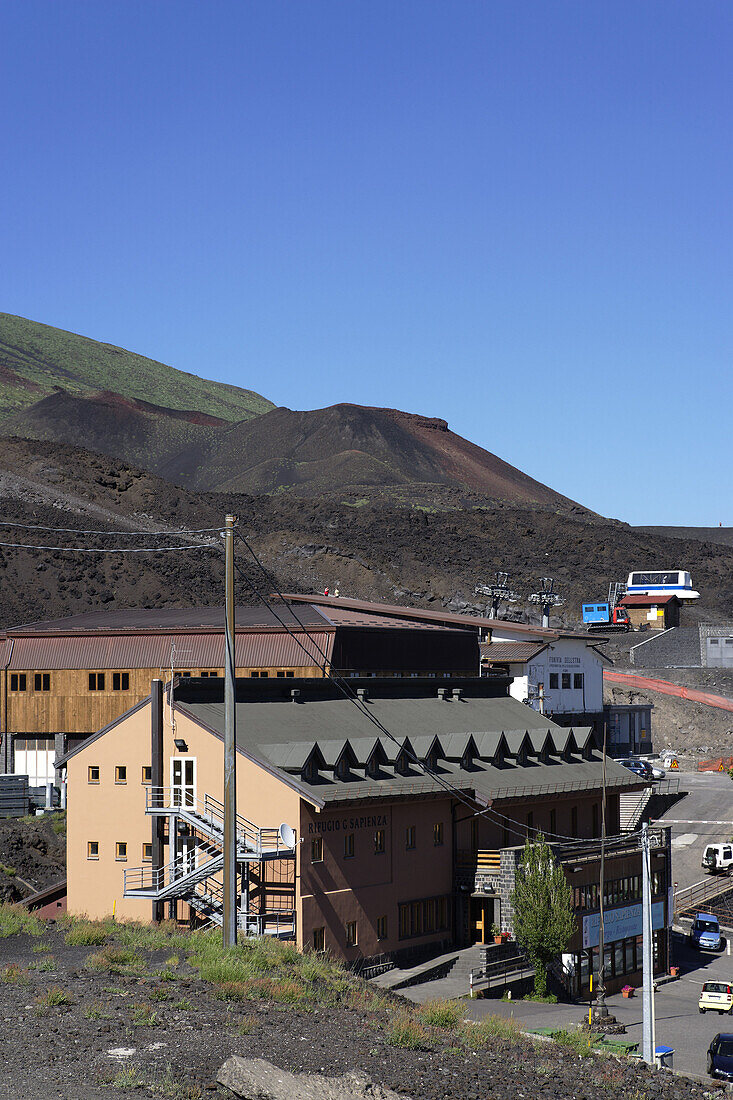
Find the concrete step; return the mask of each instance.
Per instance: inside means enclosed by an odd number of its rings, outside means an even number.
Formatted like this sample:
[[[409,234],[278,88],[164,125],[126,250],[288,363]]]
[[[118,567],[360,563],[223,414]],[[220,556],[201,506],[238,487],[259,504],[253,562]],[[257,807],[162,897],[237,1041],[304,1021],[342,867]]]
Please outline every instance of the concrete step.
[[[480,944],[467,948],[453,950],[438,956],[434,956],[411,968],[395,968],[369,979],[371,983],[385,989],[398,990],[427,982],[446,981],[455,992],[446,992],[444,996],[467,995],[470,970],[480,965]]]

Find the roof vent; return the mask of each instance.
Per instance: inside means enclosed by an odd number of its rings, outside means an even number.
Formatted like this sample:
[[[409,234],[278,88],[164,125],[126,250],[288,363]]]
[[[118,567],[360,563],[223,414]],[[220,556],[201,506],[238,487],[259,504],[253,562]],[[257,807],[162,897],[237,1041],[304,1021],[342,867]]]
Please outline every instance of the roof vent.
[[[300,693],[301,695],[300,689],[291,689],[290,694],[291,700],[296,703],[300,701]]]
[[[449,697],[450,693],[450,689],[443,687],[437,688],[437,695],[439,699],[445,700]]]
[[[453,698],[458,701],[463,700],[463,690],[461,687],[453,688]]]
[[[368,689],[363,687],[357,688],[357,697],[363,701],[368,700],[369,696]]]

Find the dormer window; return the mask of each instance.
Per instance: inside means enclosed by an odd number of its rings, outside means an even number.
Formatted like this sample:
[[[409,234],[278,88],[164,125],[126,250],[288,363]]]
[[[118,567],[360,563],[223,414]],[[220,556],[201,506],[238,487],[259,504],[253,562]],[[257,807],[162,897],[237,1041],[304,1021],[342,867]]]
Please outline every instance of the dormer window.
[[[317,781],[319,771],[325,767],[325,763],[319,747],[316,743],[310,751],[302,766],[301,772],[302,778],[305,782],[311,783]]]
[[[571,729],[568,734],[567,739],[561,753],[562,757],[565,762],[572,762],[573,755],[579,752],[577,743],[573,732]]]
[[[348,777],[350,770],[349,764],[347,758],[342,754],[337,761],[334,768],[334,774],[337,779],[343,780]]]
[[[480,756],[474,737],[470,735],[460,758],[460,767],[464,770],[472,770],[475,766],[475,762]]]
[[[410,759],[404,748],[399,751],[394,767],[396,773],[402,775],[408,774],[410,767]]]
[[[356,766],[358,762],[355,754],[348,740],[342,748],[337,757],[334,766],[334,775],[336,779],[343,780],[348,779],[351,774],[352,768]]]
[[[366,776],[376,779],[380,777],[382,768],[388,761],[387,755],[380,741],[376,741],[366,760],[365,771]]]

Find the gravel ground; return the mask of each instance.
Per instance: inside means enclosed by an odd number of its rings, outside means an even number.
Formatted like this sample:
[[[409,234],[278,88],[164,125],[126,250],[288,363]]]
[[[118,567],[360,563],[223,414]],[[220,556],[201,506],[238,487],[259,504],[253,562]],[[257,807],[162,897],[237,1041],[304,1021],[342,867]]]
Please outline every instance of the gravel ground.
[[[606,1055],[583,1058],[568,1048],[519,1036],[490,1038],[482,1049],[470,1050],[455,1033],[427,1027],[420,1049],[405,1049],[388,1044],[391,1005],[404,1012],[416,1011],[394,998],[379,1015],[360,1007],[361,983],[355,980],[343,1003],[302,1007],[263,1001],[232,1002],[216,998],[215,987],[203,983],[182,955],[171,961],[168,951],[143,951],[144,967],[137,975],[90,969],[89,959],[100,947],[67,945],[65,926],[50,924],[41,938],[20,933],[0,940],[0,1007],[5,1036],[4,1056],[0,1065],[0,1095],[28,1100],[161,1096],[189,1100],[226,1093],[215,1082],[217,1070],[230,1054],[267,1058],[283,1069],[337,1075],[356,1068],[367,1072],[373,1080],[418,1100],[507,1100],[534,1096],[555,1100],[608,1100],[614,1096],[644,1100],[702,1099],[706,1090],[694,1082]],[[67,1003],[43,1005],[43,998]]]

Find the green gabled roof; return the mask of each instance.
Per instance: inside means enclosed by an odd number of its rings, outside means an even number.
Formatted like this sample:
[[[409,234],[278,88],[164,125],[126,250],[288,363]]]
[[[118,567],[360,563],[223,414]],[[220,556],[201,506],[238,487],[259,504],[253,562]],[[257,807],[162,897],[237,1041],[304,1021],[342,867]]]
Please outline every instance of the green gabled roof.
[[[310,798],[320,804],[369,799],[449,793],[448,788],[475,792],[480,801],[549,796],[565,792],[600,790],[602,779],[602,757],[587,726],[576,731],[559,726],[513,699],[499,696],[479,680],[463,683],[463,699],[447,702],[437,697],[436,683],[368,679],[368,710],[392,736],[386,735],[332,685],[320,680],[288,680],[287,689],[248,683],[239,690],[236,709],[238,748],[271,770],[280,770]],[[176,690],[178,709],[222,737],[224,728],[223,686],[187,681]],[[639,789],[646,785],[632,773],[607,757],[605,778],[609,789]],[[438,739],[444,754],[434,775],[419,763]],[[403,775],[395,770],[395,764],[406,743],[418,759]],[[366,774],[367,760],[381,745],[383,765],[377,778]],[[351,763],[347,775],[337,778],[333,767],[345,750]],[[472,739],[478,752],[469,769],[460,765]],[[538,755],[547,742],[556,750],[544,761]],[[310,760],[318,770],[305,776],[305,763]],[[527,747],[527,759],[516,756],[523,744]],[[583,759],[581,751],[587,745],[591,759]],[[297,702],[289,693],[297,686]]]

